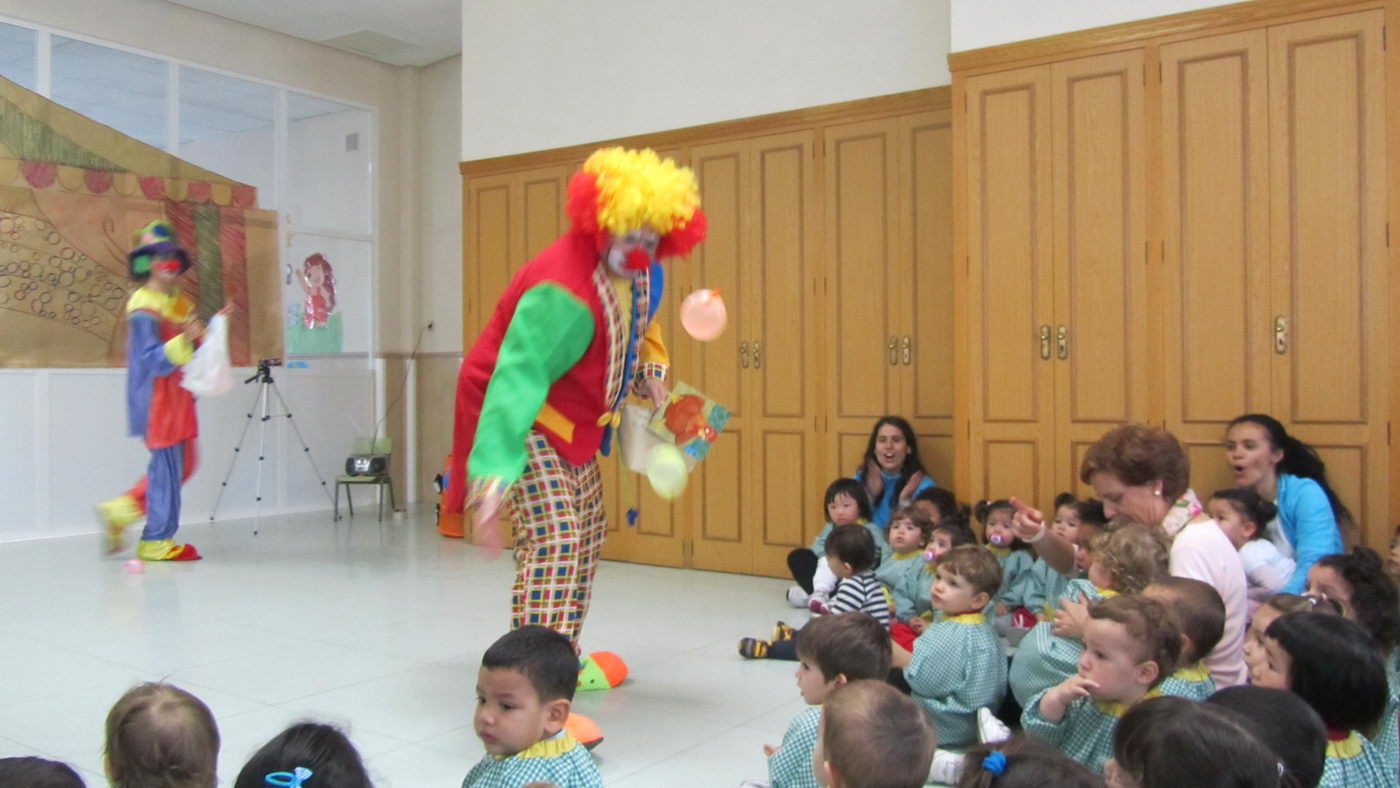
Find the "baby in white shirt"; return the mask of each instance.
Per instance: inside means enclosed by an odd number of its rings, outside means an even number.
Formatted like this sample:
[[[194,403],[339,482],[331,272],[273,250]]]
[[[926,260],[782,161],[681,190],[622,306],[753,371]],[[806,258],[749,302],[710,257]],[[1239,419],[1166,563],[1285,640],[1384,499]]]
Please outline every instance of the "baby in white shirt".
[[[1248,613],[1251,618],[1264,600],[1281,590],[1293,573],[1296,565],[1294,560],[1281,553],[1276,545],[1267,538],[1266,526],[1277,514],[1276,505],[1263,499],[1253,488],[1242,487],[1216,491],[1208,503],[1208,512],[1238,551],[1247,576]]]

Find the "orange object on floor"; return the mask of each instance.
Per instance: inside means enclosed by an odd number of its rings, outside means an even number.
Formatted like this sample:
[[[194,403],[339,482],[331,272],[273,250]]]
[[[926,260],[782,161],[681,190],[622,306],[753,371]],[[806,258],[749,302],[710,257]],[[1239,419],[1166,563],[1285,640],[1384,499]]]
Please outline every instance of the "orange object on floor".
[[[452,464],[452,458],[449,454],[445,461],[443,469],[435,481],[439,497],[439,502],[437,514],[437,526],[440,533],[446,537],[461,538],[465,537],[463,513],[448,513],[443,511],[441,506],[443,493],[447,486],[447,476]]]
[[[564,724],[565,731],[588,749],[592,750],[603,741],[604,737],[597,725],[590,718],[572,711]]]

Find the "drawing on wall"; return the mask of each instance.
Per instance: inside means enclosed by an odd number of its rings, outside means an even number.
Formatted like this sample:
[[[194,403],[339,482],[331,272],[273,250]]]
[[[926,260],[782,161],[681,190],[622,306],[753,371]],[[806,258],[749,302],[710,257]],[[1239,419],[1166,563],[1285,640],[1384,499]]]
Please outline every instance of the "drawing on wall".
[[[341,353],[343,348],[342,312],[337,311],[336,287],[333,267],[324,254],[318,252],[306,257],[297,278],[304,295],[302,301],[288,308],[288,351],[295,354],[314,353]]]

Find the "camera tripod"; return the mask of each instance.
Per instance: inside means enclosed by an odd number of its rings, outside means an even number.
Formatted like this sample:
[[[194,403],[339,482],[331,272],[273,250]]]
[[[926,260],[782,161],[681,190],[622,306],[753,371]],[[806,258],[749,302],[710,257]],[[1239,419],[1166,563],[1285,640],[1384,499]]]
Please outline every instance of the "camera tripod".
[[[306,457],[318,479],[328,501],[333,503],[324,478],[315,464],[309,448],[271,374],[271,367],[281,363],[280,359],[261,359],[254,375],[245,380],[244,384],[258,383],[258,389],[246,414],[247,420],[234,451],[228,470],[220,486],[219,492],[209,518],[211,522],[215,520],[217,513],[255,414],[261,411],[255,493],[258,511],[262,500],[263,463],[266,457],[265,450],[266,426],[271,419],[285,417],[291,424]],[[271,399],[274,395],[282,413],[271,414]]]

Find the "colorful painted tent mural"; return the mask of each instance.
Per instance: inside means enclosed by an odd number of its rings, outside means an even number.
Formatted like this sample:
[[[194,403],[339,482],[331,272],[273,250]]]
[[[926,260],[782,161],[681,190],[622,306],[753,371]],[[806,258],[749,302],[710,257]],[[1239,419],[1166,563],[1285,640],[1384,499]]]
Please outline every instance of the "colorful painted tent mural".
[[[257,209],[256,189],[192,165],[0,78],[0,367],[121,367],[125,362],[125,301],[136,285],[128,279],[125,258],[133,232],[155,218],[167,218],[195,263],[180,281],[206,318],[226,303],[234,306],[230,324],[230,353],[236,366],[282,355],[276,212]]]

